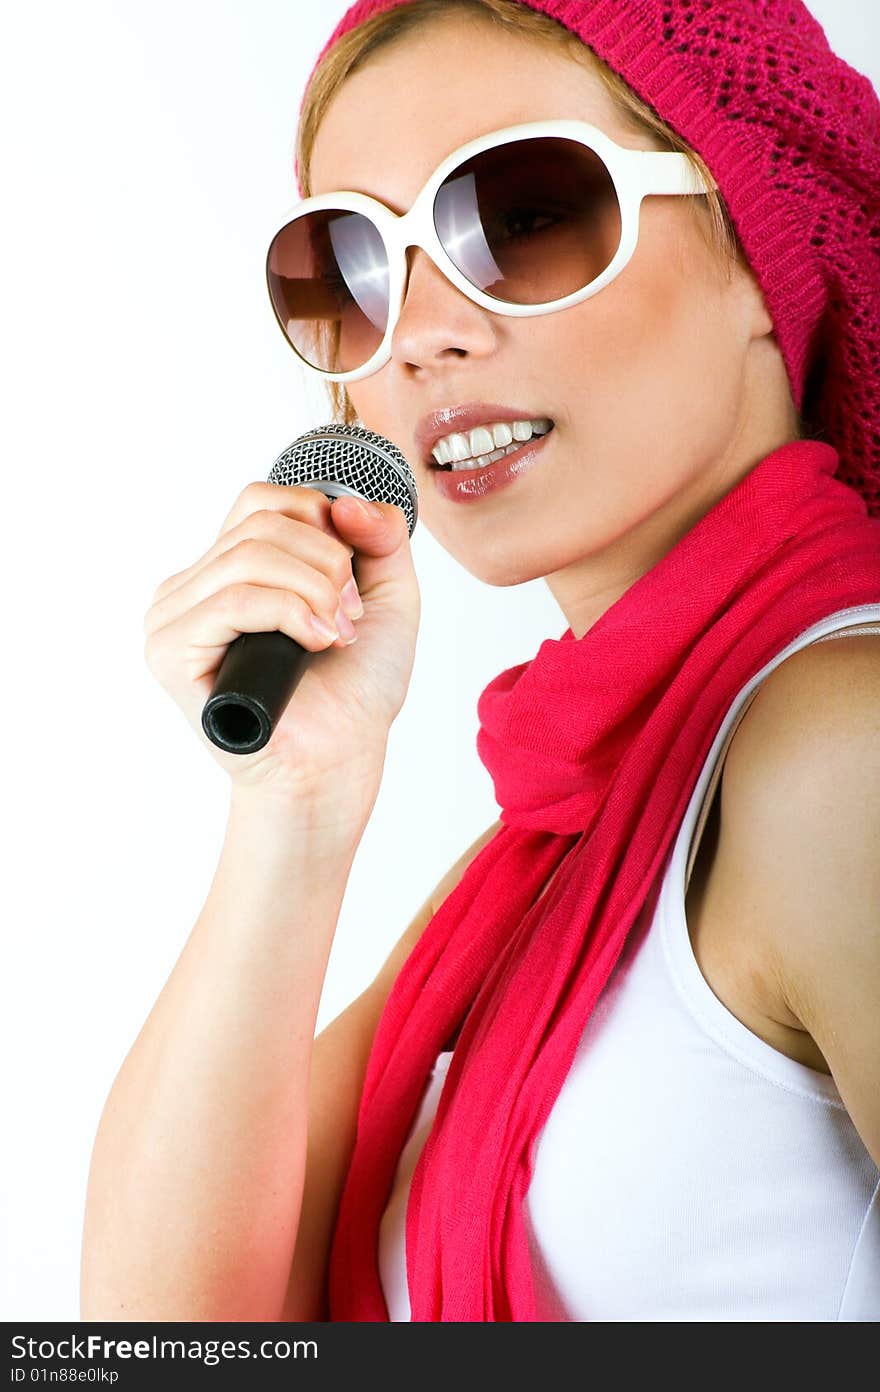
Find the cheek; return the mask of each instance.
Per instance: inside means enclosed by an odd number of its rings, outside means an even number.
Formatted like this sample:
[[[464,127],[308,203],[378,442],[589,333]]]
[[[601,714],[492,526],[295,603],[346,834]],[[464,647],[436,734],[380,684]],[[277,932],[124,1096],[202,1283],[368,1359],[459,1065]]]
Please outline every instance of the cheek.
[[[363,381],[349,384],[347,389],[349,400],[360,422],[368,429],[382,435],[396,445],[408,458],[412,449],[412,440],[406,436],[399,405],[395,408],[390,399],[390,395],[386,382],[390,376],[390,363],[377,373]]]
[[[603,454],[611,450],[624,472],[642,467],[647,453],[704,451],[728,428],[736,400],[742,365],[736,361],[739,350],[717,279],[696,254],[689,269],[685,255],[635,257],[617,280],[593,298],[574,308],[565,341],[556,340],[559,366],[568,387],[573,420],[593,442],[604,441]]]
[[[375,414],[378,403],[377,397],[381,394],[377,392],[374,379],[367,379],[362,382],[348,384],[345,391],[349,401],[359,419],[372,429],[380,430]]]

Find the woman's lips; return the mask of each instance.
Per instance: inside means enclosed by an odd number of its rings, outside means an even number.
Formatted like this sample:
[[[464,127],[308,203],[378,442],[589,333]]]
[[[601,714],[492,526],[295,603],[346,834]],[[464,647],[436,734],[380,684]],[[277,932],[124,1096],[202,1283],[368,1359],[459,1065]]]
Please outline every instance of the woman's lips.
[[[431,470],[438,492],[447,499],[458,502],[476,501],[489,493],[505,487],[540,462],[542,453],[547,443],[555,435],[555,426],[541,436],[535,436],[524,442],[520,448],[481,468],[448,470],[435,467]]]

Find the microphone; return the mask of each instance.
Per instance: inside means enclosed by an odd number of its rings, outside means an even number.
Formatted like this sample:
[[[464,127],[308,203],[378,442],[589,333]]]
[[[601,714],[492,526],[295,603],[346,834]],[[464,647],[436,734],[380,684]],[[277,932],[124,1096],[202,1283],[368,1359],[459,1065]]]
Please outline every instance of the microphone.
[[[265,633],[242,633],[228,646],[200,720],[205,734],[216,746],[230,753],[249,754],[265,746],[306,669],[309,659],[322,655],[304,648],[287,634],[278,631]],[[331,498],[345,495],[394,504],[403,510],[411,538],[418,515],[417,487],[413,472],[403,453],[388,439],[361,426],[330,424],[312,429],[294,440],[274,462],[267,481],[274,484],[297,485],[319,489]]]

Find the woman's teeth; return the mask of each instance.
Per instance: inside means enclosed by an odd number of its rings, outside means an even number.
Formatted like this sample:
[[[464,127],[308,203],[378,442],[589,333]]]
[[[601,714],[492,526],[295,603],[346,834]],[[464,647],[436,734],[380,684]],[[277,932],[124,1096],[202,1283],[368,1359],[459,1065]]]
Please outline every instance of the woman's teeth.
[[[553,422],[548,418],[535,418],[479,426],[467,433],[452,433],[440,439],[432,449],[432,455],[438,467],[450,469],[470,469],[482,467],[518,449],[534,435],[544,435],[552,429]]]

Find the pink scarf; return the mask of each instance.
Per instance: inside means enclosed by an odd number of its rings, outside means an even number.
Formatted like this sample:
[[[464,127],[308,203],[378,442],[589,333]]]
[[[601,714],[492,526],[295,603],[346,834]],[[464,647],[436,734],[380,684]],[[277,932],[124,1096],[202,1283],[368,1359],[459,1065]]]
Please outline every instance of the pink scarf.
[[[703,762],[729,707],[750,678],[807,627],[842,608],[880,601],[880,519],[871,519],[862,496],[833,476],[840,460],[832,445],[794,440],[766,456],[576,641],[569,627],[559,640],[544,640],[532,660],[498,674],[479,697],[478,753],[492,776],[503,824],[436,912],[396,980],[380,1020],[365,1076],[355,1148],[340,1205],[330,1259],[330,1318],[334,1321],[388,1320],[377,1266],[378,1227],[400,1155],[437,1056],[460,1029],[432,1128],[413,1175],[406,1220],[407,1273],[413,1321],[528,1321],[537,1319],[523,1210],[536,1140],[568,1073],[583,1030],[637,917],[654,903],[670,851]],[[538,903],[539,892],[558,865],[560,871]]]

